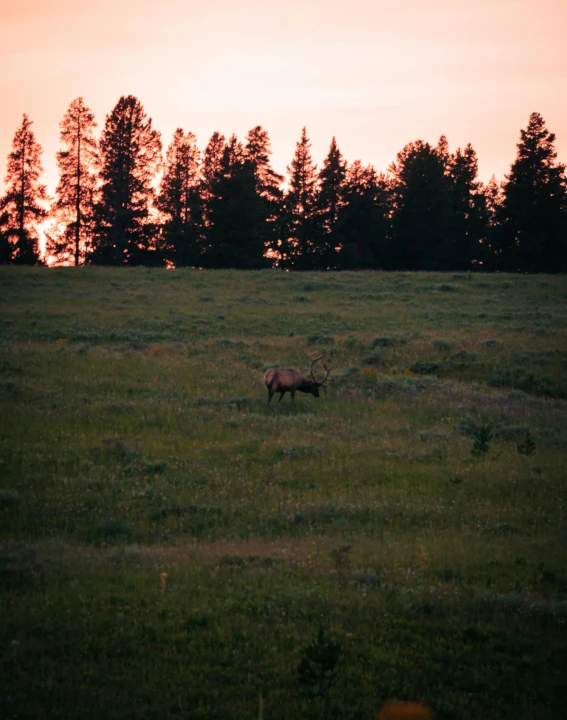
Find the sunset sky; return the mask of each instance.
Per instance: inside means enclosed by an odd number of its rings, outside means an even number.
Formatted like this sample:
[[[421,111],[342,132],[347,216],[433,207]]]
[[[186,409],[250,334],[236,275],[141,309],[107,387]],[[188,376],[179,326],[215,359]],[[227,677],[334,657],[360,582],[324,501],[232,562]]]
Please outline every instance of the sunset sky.
[[[406,143],[420,138],[434,143],[444,132],[452,150],[471,142],[479,155],[480,179],[503,178],[515,156],[520,129],[526,127],[531,112],[541,112],[550,130],[556,133],[559,159],[567,162],[567,0],[549,0],[219,0],[0,0],[0,188],[5,174],[5,159],[24,111],[33,120],[36,137],[44,149],[43,161],[49,192],[53,192],[57,178],[55,154],[59,146],[59,123],[70,102],[79,95],[94,112],[100,128],[121,95],[132,94],[140,99],[167,147],[177,126],[195,133],[203,149],[214,130],[243,137],[250,128],[261,124],[271,135],[274,169],[284,173],[305,124],[316,161],[320,166],[334,134],[347,161],[359,159],[384,171]]]

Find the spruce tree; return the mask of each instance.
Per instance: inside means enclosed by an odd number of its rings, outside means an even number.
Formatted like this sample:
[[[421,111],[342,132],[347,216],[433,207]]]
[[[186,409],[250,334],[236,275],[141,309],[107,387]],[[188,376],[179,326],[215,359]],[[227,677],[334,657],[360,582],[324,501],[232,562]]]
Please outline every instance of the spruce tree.
[[[316,191],[317,181],[316,168],[311,155],[311,145],[305,126],[302,130],[301,139],[297,142],[295,155],[287,169],[289,177],[289,189],[284,198],[283,209],[283,235],[279,248],[279,264],[283,267],[300,270],[312,269],[317,266],[316,253],[317,244],[316,201]]]
[[[203,207],[204,224],[207,229],[211,226],[211,215],[210,204],[215,195],[216,189],[216,185],[220,178],[222,169],[223,155],[226,145],[225,137],[216,131],[212,135],[207,145],[203,154],[201,172],[201,196]]]
[[[200,153],[197,147],[195,135],[189,132],[185,134],[179,127],[175,132],[166,154],[165,169],[161,182],[157,205],[165,216],[164,229],[164,242],[166,258],[177,267],[196,264],[199,256],[202,227],[202,206],[200,194]]]
[[[257,183],[254,165],[247,157],[242,143],[233,135],[224,148],[220,164],[211,187],[212,194],[209,203],[208,247],[203,258],[203,264],[207,267],[249,269],[259,268],[268,266],[270,262],[265,256],[265,228],[266,222],[265,201],[257,191]]]
[[[162,263],[164,258],[157,250],[156,236],[157,232],[156,224],[150,222],[150,209],[154,197],[153,182],[161,163],[162,146],[159,132],[152,128],[152,123],[138,99],[132,96],[123,96],[106,119],[100,143],[101,161],[101,200],[97,209],[97,224],[92,258],[93,262],[113,265]]]
[[[0,201],[0,257],[5,262],[34,265],[40,263],[38,224],[48,215],[44,204],[47,200],[46,187],[39,181],[43,171],[41,160],[42,149],[31,130],[32,121],[24,113],[22,123],[16,131],[8,158],[5,180],[7,191]]]
[[[463,151],[459,148],[448,159],[448,175],[452,182],[452,206],[453,210],[450,247],[451,269],[460,270],[468,270],[483,257],[482,243],[486,240],[488,221],[488,212],[486,204],[486,198],[477,179],[478,169],[477,157],[473,147],[469,142]]]
[[[257,126],[248,132],[244,148],[244,157],[252,163],[256,178],[258,193],[272,202],[276,203],[281,200],[281,185],[284,178],[279,174],[273,170],[270,163],[271,145],[268,134],[261,126]]]
[[[567,270],[567,237],[565,219],[567,208],[567,188],[564,165],[557,162],[557,153],[555,147],[556,136],[547,130],[543,116],[532,112],[527,128],[521,131],[520,141],[517,145],[517,155],[503,188],[498,249],[501,269],[526,272],[554,272]]]
[[[397,162],[389,167],[393,177],[393,205],[392,234],[390,246],[390,260],[394,269],[421,270],[444,270],[452,268],[451,249],[451,229],[453,216],[450,180],[447,175],[447,158],[446,139],[442,137],[437,148],[420,140],[408,144],[397,155]]]
[[[259,210],[260,216],[256,231],[262,235],[262,239],[271,257],[277,257],[277,250],[281,229],[283,192],[281,188],[284,178],[273,169],[270,161],[271,149],[268,133],[261,126],[257,126],[248,132],[244,148],[245,158],[251,163],[256,181],[256,192],[262,200]]]
[[[315,253],[320,268],[333,268],[337,265],[338,239],[336,229],[340,209],[343,203],[343,193],[347,165],[337,145],[335,137],[333,137],[328,154],[318,175],[318,185],[316,194],[315,207],[318,235]]]
[[[97,124],[91,111],[85,106],[82,98],[77,98],[70,105],[60,125],[60,139],[66,148],[57,152],[57,163],[59,170],[59,179],[52,211],[55,226],[48,234],[47,253],[52,256],[59,262],[77,265],[84,264],[91,247],[94,227],[94,211],[97,193],[99,164],[98,145],[93,133]]]
[[[336,232],[340,247],[337,265],[342,269],[360,269],[383,268],[388,266],[388,243],[391,209],[391,181],[383,174],[378,175],[372,166],[364,166],[357,159],[347,170],[342,196],[343,202],[338,212]]]

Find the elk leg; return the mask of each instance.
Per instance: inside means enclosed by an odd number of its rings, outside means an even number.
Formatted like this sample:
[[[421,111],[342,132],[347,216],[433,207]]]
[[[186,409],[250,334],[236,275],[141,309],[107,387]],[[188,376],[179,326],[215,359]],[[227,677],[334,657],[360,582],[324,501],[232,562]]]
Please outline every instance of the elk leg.
[[[280,397],[278,402],[282,402],[281,401],[286,391],[284,389],[284,391],[280,393]]]

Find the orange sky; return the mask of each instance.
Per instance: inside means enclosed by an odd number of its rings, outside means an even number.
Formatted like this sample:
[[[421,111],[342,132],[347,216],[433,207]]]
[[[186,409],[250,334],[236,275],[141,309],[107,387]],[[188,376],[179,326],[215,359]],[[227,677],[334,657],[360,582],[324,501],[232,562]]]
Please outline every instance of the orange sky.
[[[43,159],[49,191],[53,191],[57,180],[55,153],[59,146],[59,122],[71,101],[81,95],[95,114],[100,128],[121,94],[137,95],[168,146],[176,126],[194,132],[202,149],[214,130],[243,137],[249,129],[260,123],[271,134],[274,168],[285,173],[304,124],[312,141],[314,159],[320,166],[334,134],[346,160],[360,159],[384,171],[404,144],[419,138],[435,143],[442,132],[447,135],[452,150],[470,141],[478,152],[481,178],[487,181],[493,173],[501,180],[513,160],[520,129],[526,127],[530,112],[540,112],[556,136],[560,160],[567,161],[567,0],[242,0],[0,0],[0,184],[5,176],[5,158],[24,111],[34,120],[35,135],[45,150]]]

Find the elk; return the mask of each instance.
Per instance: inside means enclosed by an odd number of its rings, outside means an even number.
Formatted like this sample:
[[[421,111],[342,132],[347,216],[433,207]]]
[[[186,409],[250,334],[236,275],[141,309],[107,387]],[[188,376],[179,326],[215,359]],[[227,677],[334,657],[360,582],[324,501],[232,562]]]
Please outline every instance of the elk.
[[[279,403],[286,392],[291,392],[292,402],[297,391],[311,394],[318,399],[319,395],[319,387],[327,387],[332,366],[328,364],[326,357],[322,364],[326,372],[325,377],[321,380],[316,379],[314,373],[314,367],[316,362],[323,359],[323,356],[315,357],[309,353],[308,354],[311,364],[310,372],[311,379],[303,378],[297,371],[290,369],[270,368],[264,374],[263,378],[268,390],[268,402],[269,404],[274,394],[280,392]]]

